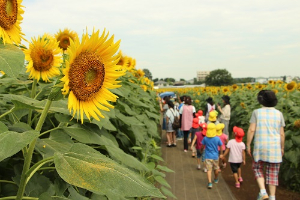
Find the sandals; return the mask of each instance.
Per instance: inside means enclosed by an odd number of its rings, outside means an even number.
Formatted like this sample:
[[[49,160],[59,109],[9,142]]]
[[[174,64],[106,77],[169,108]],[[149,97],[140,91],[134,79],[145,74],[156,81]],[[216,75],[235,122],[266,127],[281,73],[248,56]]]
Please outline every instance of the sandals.
[[[238,188],[240,188],[240,183],[235,183],[235,187]]]

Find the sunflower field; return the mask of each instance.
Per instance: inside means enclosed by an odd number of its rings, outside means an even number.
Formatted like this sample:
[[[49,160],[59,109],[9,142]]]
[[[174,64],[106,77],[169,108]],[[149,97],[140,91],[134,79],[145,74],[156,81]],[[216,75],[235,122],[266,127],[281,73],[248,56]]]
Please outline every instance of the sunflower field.
[[[135,59],[125,55],[119,50],[120,42],[116,40],[105,31],[94,30],[88,34],[88,30],[80,37],[75,32],[68,29],[60,30],[55,34],[46,34],[32,38],[28,45],[21,44],[22,40],[26,41],[20,27],[23,11],[22,0],[0,0],[0,150],[0,199],[28,199],[32,200],[39,199],[45,200],[58,199],[90,199],[97,200],[150,199],[155,198],[164,199],[168,196],[174,197],[165,178],[165,172],[174,172],[161,164],[163,160],[160,155],[160,131],[159,127],[160,113],[152,81],[145,77],[143,71],[136,68]]]
[[[260,90],[264,89],[273,90],[276,94],[278,101],[276,108],[282,112],[285,120],[285,151],[280,171],[280,177],[286,186],[293,190],[300,191],[300,114],[300,84],[293,81],[289,83],[284,83],[281,81],[269,81],[268,84],[247,84],[217,87],[206,87],[184,88],[166,88],[158,89],[157,92],[161,92],[172,91],[178,94],[177,96],[187,95],[191,96],[194,105],[197,110],[201,109],[204,110],[206,105],[206,99],[209,97],[213,97],[215,103],[223,105],[221,96],[226,95],[230,96],[231,114],[230,125],[229,130],[232,130],[233,126],[237,126],[243,128],[246,134],[248,129],[251,116],[253,110],[261,107],[257,100],[257,95]],[[246,142],[247,135],[244,138],[244,142]]]

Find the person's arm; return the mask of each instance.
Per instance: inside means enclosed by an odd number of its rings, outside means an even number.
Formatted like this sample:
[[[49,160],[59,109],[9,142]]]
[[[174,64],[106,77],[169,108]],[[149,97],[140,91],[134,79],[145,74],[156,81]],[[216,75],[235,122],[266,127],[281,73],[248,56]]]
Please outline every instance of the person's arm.
[[[250,146],[253,139],[256,128],[256,123],[250,123],[250,124],[247,134],[247,145],[246,150],[247,148],[247,153],[251,156],[252,156],[251,153],[251,151]]]
[[[281,147],[281,151],[283,157],[284,154],[284,150],[285,136],[284,127],[281,127],[280,130],[280,135]]]
[[[221,144],[220,149],[220,157],[223,156],[223,148]]]
[[[167,115],[166,120],[166,124],[170,123],[169,122],[169,117]]]
[[[245,151],[243,149],[242,154],[243,162],[244,166],[246,164],[245,155]]]
[[[222,156],[221,154],[220,156],[221,160],[223,158],[229,153],[230,149],[231,148],[227,148]]]
[[[197,135],[195,135],[191,145],[191,147],[193,147],[197,139]]]

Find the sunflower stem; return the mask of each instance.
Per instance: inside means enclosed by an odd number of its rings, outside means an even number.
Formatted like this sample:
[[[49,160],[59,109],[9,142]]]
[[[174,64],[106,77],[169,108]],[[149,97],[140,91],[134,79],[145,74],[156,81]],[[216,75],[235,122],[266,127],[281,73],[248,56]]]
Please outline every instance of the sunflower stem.
[[[12,109],[8,111],[0,116],[0,119],[5,116],[11,113],[12,113],[14,108],[12,108]]]
[[[37,81],[35,78],[34,81],[32,85],[31,96],[32,100],[34,98],[36,94],[36,89]],[[29,111],[27,124],[31,124],[31,122],[32,112],[33,112],[31,108]]]
[[[25,159],[22,173],[19,187],[17,194],[16,200],[22,200],[26,185],[27,175],[26,175],[29,170],[32,157],[35,146],[37,139],[34,139],[30,144]],[[49,110],[52,102],[51,100],[47,100],[45,107],[43,111],[35,129],[36,131],[40,132],[45,120]]]

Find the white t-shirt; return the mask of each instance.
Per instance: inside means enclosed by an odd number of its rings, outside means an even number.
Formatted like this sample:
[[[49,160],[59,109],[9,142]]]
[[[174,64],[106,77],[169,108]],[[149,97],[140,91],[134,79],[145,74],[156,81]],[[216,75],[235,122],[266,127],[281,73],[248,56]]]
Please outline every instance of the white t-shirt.
[[[228,162],[233,163],[241,163],[243,162],[242,153],[244,149],[245,151],[245,144],[242,142],[238,142],[234,139],[231,139],[226,146],[230,149],[229,157]]]
[[[173,110],[172,108],[169,108],[166,113],[166,115],[169,119],[172,124],[174,121],[174,116],[180,117],[179,116],[179,114],[177,110]]]

